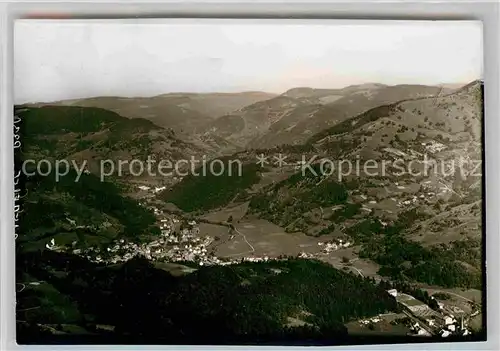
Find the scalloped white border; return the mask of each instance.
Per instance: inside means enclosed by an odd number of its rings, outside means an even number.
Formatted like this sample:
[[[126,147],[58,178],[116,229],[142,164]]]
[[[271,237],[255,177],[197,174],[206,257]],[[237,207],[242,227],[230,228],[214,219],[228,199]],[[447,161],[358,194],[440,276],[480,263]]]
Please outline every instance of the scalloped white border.
[[[484,37],[485,125],[486,207],[487,294],[487,320],[488,342],[459,343],[348,346],[326,347],[321,349],[348,350],[413,350],[417,349],[436,350],[500,350],[499,258],[500,198],[500,155],[499,54],[500,28],[499,5],[496,1],[482,2],[450,1],[420,1],[416,3],[368,1],[351,0],[347,3],[331,0],[315,0],[314,4],[301,1],[268,1],[256,0],[246,3],[228,0],[209,1],[166,1],[155,3],[124,1],[114,4],[89,1],[75,1],[71,4],[63,1],[48,3],[33,0],[29,3],[0,3],[0,63],[1,67],[0,78],[0,213],[1,217],[0,256],[1,289],[0,310],[0,350],[24,349],[43,350],[65,349],[134,350],[197,350],[246,349],[250,347],[187,346],[18,346],[15,342],[14,218],[13,206],[14,202],[13,158],[12,53],[13,20],[34,12],[62,12],[82,15],[106,17],[155,17],[176,16],[199,17],[193,21],[202,21],[201,17],[234,17],[273,18],[308,17],[299,22],[324,21],[328,18],[398,19],[402,20],[419,19],[456,19],[479,20],[483,21]],[[283,347],[253,347],[268,350],[283,350]],[[313,351],[315,346],[306,348]],[[306,349],[301,346],[293,349]],[[273,19],[277,23],[283,20]]]

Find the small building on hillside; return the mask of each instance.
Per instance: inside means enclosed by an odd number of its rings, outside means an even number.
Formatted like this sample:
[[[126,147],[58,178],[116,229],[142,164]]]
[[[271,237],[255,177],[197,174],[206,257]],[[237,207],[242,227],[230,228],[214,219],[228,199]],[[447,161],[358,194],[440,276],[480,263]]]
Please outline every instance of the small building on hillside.
[[[452,317],[448,316],[445,316],[443,319],[445,325],[448,325],[453,324],[453,320],[454,321]]]
[[[396,297],[397,302],[406,310],[416,317],[425,319],[436,318],[440,315],[435,311],[431,309],[428,305],[421,301],[416,299],[412,296],[404,293],[399,293]]]
[[[419,329],[417,333],[417,335],[422,336],[431,336],[431,334],[429,332],[422,328],[423,329]]]
[[[443,337],[447,337],[451,334],[450,332],[446,330],[442,330],[441,332],[441,336]]]
[[[391,290],[387,290],[388,294],[394,297],[397,297],[398,294],[396,289],[389,289]]]

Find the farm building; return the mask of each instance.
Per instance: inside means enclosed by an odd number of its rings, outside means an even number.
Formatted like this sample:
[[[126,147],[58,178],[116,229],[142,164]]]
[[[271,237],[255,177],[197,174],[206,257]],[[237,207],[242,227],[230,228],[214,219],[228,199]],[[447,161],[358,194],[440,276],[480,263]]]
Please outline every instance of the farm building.
[[[397,290],[395,289],[389,289],[391,290],[387,290],[388,294],[394,297],[397,297]]]
[[[416,299],[412,296],[404,293],[399,293],[396,297],[397,302],[403,306],[403,308],[417,317],[424,318],[437,317],[440,315],[436,311],[432,310],[428,305],[421,301]]]

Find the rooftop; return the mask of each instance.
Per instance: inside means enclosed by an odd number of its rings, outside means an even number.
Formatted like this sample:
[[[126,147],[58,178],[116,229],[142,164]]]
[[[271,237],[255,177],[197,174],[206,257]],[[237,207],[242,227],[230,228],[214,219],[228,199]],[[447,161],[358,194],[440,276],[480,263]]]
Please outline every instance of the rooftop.
[[[407,294],[401,293],[396,297],[397,302],[401,303],[406,306],[413,306],[424,305],[426,304],[421,301],[416,299],[412,296]]]

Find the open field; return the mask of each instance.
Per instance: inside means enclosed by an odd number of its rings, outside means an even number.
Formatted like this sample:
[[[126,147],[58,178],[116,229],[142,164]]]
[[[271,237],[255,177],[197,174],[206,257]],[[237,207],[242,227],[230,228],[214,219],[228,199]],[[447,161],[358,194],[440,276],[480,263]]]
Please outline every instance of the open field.
[[[220,210],[210,212],[202,217],[203,218],[212,221],[216,222],[220,222],[227,221],[230,216],[232,216],[234,222],[241,220],[247,212],[249,202],[244,202],[246,203],[226,207]]]
[[[360,247],[351,247],[347,248],[341,249],[332,252],[328,254],[323,254],[320,259],[330,264],[339,269],[346,267],[354,273],[364,276],[374,277],[376,279],[381,279],[377,272],[380,267],[379,265],[369,260],[361,259],[358,258],[357,253]],[[348,263],[343,262],[344,257],[350,260]]]
[[[203,218],[215,221],[221,221],[227,219],[229,215],[233,216],[234,231],[229,231],[227,227],[213,224],[200,223],[200,235],[216,236],[220,239],[211,245],[216,256],[238,258],[253,256],[260,257],[267,256],[271,258],[286,255],[296,256],[300,253],[313,254],[321,260],[330,264],[338,269],[346,268],[356,274],[378,278],[382,278],[377,273],[380,266],[372,261],[358,258],[357,253],[359,247],[344,248],[327,253],[322,252],[323,247],[317,244],[332,239],[335,235],[324,235],[320,237],[308,236],[301,232],[289,233],[285,232],[283,228],[266,220],[248,217],[241,219],[246,212],[247,204],[243,204],[211,213]],[[345,258],[349,259],[349,263],[343,262]]]
[[[458,288],[449,289],[445,288],[425,285],[419,285],[420,288],[427,291],[431,295],[437,292],[442,292],[450,294],[454,298],[465,301],[473,302],[477,303],[481,303],[482,299],[482,292],[477,289],[468,289],[466,290]]]
[[[265,172],[261,173],[261,177],[260,181],[256,184],[252,186],[251,191],[256,192],[268,185],[277,183],[286,179],[298,170],[288,167],[288,169],[284,168],[279,169],[271,168],[269,172]]]
[[[171,275],[176,276],[180,276],[194,272],[196,269],[183,265],[174,263],[166,262],[155,262],[154,266],[156,268],[164,270],[170,273]]]
[[[200,236],[204,236],[219,237],[219,238],[224,237],[228,232],[228,227],[226,226],[209,223],[205,223],[201,222],[198,224],[200,231]]]
[[[388,313],[390,314],[381,315],[379,316],[382,320],[376,323],[372,323],[373,329],[371,329],[366,325],[362,324],[359,320],[350,322],[345,324],[347,328],[350,335],[382,335],[399,336],[403,336],[410,332],[409,328],[401,324],[393,325],[389,322],[399,319],[407,317],[405,314]]]
[[[416,299],[412,296],[406,294],[400,293],[399,293],[396,298],[397,301],[407,306],[415,306],[424,305],[424,303]]]
[[[481,330],[483,327],[483,317],[481,313],[479,313],[479,314],[475,316],[470,320],[469,324],[472,330],[477,331]]]
[[[317,242],[329,239],[325,237],[317,238],[308,236],[300,232],[292,233],[286,233],[284,229],[268,221],[260,219],[246,219],[234,224],[235,228],[233,239],[219,245],[216,251],[217,256],[224,257],[241,257],[250,255],[276,257],[282,255],[297,255],[301,252],[311,253],[319,253],[321,249]]]

